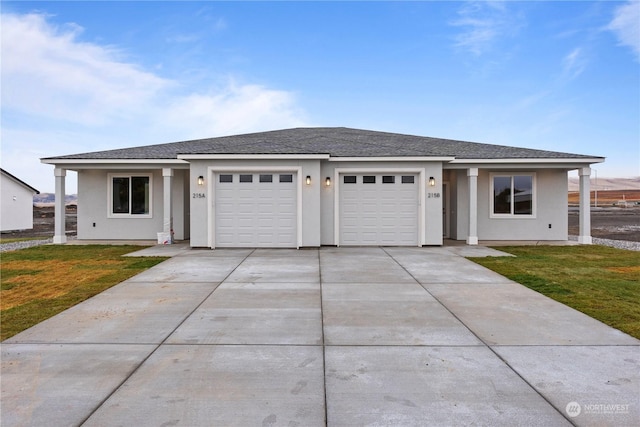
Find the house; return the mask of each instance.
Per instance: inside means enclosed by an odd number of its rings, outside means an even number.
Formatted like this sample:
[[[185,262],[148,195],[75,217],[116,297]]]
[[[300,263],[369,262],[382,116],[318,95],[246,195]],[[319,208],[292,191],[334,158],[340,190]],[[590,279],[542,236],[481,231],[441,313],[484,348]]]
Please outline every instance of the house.
[[[0,183],[1,204],[0,213],[0,231],[4,232],[7,231],[33,229],[33,196],[40,192],[3,169],[0,169],[1,180]]]
[[[158,232],[173,233],[176,240],[189,240],[192,247],[222,248],[233,247],[317,247],[323,245],[423,246],[442,245],[445,238],[464,241],[473,246],[481,240],[566,240],[568,236],[567,193],[567,171],[578,169],[580,176],[580,243],[590,244],[589,178],[591,164],[605,161],[600,157],[346,128],[298,128],[45,158],[42,162],[53,165],[56,179],[56,200],[63,200],[66,170],[78,171],[78,239],[155,239]],[[65,239],[63,215],[57,213],[55,242],[62,243]]]

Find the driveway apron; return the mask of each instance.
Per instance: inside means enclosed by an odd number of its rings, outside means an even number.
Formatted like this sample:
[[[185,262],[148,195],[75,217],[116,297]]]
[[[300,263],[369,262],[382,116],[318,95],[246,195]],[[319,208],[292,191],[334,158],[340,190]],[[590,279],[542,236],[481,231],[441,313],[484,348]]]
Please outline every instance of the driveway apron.
[[[466,425],[543,426],[640,425],[640,341],[464,259],[450,248],[325,248],[305,250],[182,250],[176,256],[2,343],[1,426],[106,426],[129,425],[199,426],[224,425],[251,426]],[[490,255],[501,255],[488,249],[479,249]]]

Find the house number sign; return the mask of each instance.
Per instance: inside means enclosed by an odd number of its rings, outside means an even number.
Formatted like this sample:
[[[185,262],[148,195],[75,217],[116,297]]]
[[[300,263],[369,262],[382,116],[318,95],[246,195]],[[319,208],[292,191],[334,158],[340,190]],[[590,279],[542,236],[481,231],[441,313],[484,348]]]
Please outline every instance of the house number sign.
[[[427,193],[427,198],[440,198],[441,196],[441,194],[439,193]]]
[[[193,197],[192,198],[196,199],[200,199],[205,198],[205,193],[193,193]]]

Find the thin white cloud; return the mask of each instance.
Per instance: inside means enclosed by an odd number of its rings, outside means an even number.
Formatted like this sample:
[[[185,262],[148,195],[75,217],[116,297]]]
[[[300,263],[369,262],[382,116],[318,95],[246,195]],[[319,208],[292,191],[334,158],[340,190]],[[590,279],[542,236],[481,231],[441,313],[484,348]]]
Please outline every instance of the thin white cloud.
[[[178,43],[191,43],[199,40],[200,38],[201,37],[197,34],[191,33],[183,33],[179,34],[175,34],[168,36],[167,36],[166,40],[167,42]]]
[[[633,52],[637,61],[640,62],[640,1],[634,0],[629,0],[627,3],[616,8],[614,12],[614,17],[606,28],[615,33],[620,45],[629,46]]]
[[[238,85],[231,79],[224,87],[217,90],[213,93],[193,93],[183,97],[175,98],[159,116],[168,128],[176,128],[183,129],[185,137],[194,138],[205,137],[220,134],[230,134],[305,125],[304,115],[295,105],[295,97],[289,92],[271,89],[258,85]]]
[[[82,28],[74,24],[56,26],[43,14],[1,14],[2,54],[1,70],[2,84],[2,165],[10,170],[12,165],[29,164],[33,170],[41,171],[38,156],[42,157],[194,138],[305,125],[305,115],[297,105],[294,93],[259,85],[242,83],[230,78],[219,84],[193,91],[194,82],[167,79],[134,63],[125,61],[126,51],[112,47],[81,41]],[[25,163],[20,147],[30,147],[31,161]],[[65,138],[52,137],[65,134]]]
[[[243,85],[230,80],[224,85],[213,88],[204,88],[202,93],[180,93],[181,88],[189,86],[188,82],[181,82],[163,78],[134,64],[122,61],[122,52],[112,47],[78,41],[81,30],[78,26],[59,28],[51,25],[43,14],[2,15],[2,77],[3,81],[2,106],[3,110],[90,126],[97,126],[139,120],[166,124],[172,127],[192,131],[194,125],[200,123],[205,131],[219,133],[230,128],[239,129],[243,121],[252,129],[259,123],[301,123],[292,93],[249,84]],[[237,123],[231,126],[219,117],[225,117]],[[174,111],[182,111],[177,116]]]
[[[455,36],[455,47],[471,53],[477,57],[481,56],[491,50],[496,42],[502,37],[514,33],[521,25],[518,18],[509,13],[505,2],[501,1],[471,1],[465,3],[458,11],[459,18],[450,23],[450,25],[461,28],[461,32]]]
[[[17,111],[27,114],[88,125],[102,124],[114,118],[125,116],[136,110],[161,90],[169,86],[170,82],[120,60],[121,54],[114,48],[79,42],[78,37],[83,30],[77,25],[68,25],[58,28],[48,23],[45,16],[40,14],[17,15],[2,14],[2,75],[3,83],[2,110]]]
[[[564,57],[563,62],[563,74],[566,78],[571,79],[578,77],[585,70],[587,63],[586,56],[582,48],[579,47],[574,49],[568,54]]]

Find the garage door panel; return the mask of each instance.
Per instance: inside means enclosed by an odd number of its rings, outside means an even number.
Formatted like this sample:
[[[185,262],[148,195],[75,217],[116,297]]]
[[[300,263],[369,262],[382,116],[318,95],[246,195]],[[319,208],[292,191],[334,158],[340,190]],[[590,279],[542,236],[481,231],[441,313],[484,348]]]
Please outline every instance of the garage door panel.
[[[418,175],[414,174],[368,174],[347,174],[356,177],[356,183],[345,184],[342,176],[338,182],[340,186],[340,217],[339,221],[340,227],[339,233],[341,245],[418,245],[418,185],[403,183],[403,176],[410,176],[416,183]],[[375,178],[369,178],[370,182],[375,179],[375,183],[363,183],[363,175]]]
[[[296,174],[285,173],[292,177],[291,182],[280,182],[279,174],[241,172],[245,179],[251,178],[251,182],[240,182],[238,173],[231,174],[227,172],[225,175],[233,175],[232,182],[221,183],[218,174],[215,178],[215,247],[297,247],[297,195]]]

